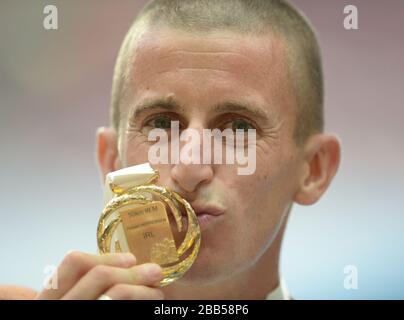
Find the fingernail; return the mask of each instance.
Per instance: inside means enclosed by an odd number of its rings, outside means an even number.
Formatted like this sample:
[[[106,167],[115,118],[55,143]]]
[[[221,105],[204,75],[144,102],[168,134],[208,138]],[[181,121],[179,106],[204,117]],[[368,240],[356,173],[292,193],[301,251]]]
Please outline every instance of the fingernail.
[[[136,263],[136,259],[134,255],[131,253],[124,253],[120,255],[120,258],[122,262],[124,265],[131,266],[135,264]]]
[[[162,278],[163,276],[162,272],[162,268],[157,264],[153,264],[155,263],[148,265],[148,271],[147,271],[149,276],[153,279],[157,280]]]

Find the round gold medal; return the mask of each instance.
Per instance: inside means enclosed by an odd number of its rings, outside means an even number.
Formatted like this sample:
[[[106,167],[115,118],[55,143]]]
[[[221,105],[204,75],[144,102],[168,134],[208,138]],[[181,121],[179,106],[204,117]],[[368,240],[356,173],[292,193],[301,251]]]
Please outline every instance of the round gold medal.
[[[197,217],[191,205],[177,193],[164,187],[155,184],[159,178],[158,172],[154,170],[146,163],[113,172],[107,175],[106,184],[106,204],[99,220],[97,231],[97,241],[100,254],[119,252],[130,252],[134,254],[137,260],[137,264],[152,262],[159,264],[163,270],[164,277],[160,285],[165,286],[182,277],[187,270],[191,267],[197,256],[200,245],[201,235]]]

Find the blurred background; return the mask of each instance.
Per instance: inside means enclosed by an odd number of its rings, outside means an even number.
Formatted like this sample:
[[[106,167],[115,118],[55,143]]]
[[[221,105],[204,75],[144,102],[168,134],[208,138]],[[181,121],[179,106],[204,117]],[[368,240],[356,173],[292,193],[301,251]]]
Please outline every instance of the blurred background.
[[[101,180],[96,167],[94,142],[96,128],[108,124],[111,81],[114,63],[120,44],[136,13],[146,1],[134,0],[107,1],[103,0],[46,1],[0,0],[0,191],[0,284],[16,284],[40,289],[46,274],[46,266],[58,264],[68,250],[73,249],[96,253],[95,231],[102,205]],[[281,272],[294,299],[404,299],[404,147],[404,40],[404,2],[400,0],[377,1],[311,0],[292,0],[294,4],[308,16],[317,30],[323,52],[326,87],[326,130],[338,133],[343,145],[343,159],[338,175],[322,200],[312,207],[295,207],[289,223],[282,253]],[[356,5],[359,11],[359,30],[345,30],[343,26],[345,5]],[[44,7],[49,4],[57,5],[58,13],[58,30],[43,29]],[[358,288],[349,290],[344,287],[344,267],[354,265],[358,272]]]

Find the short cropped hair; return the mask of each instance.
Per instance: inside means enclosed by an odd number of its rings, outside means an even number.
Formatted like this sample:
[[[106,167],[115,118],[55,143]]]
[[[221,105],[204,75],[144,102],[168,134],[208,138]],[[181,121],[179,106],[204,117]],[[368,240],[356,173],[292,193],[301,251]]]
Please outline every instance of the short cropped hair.
[[[111,123],[118,133],[120,124],[122,97],[131,73],[130,57],[133,46],[134,35],[139,29],[143,29],[149,26],[161,26],[193,33],[221,30],[234,32],[247,35],[263,35],[271,33],[280,37],[286,49],[286,61],[288,77],[294,91],[297,104],[296,125],[294,129],[294,140],[299,144],[306,141],[308,137],[314,133],[323,131],[324,124],[323,105],[324,96],[321,54],[314,30],[304,15],[285,0],[151,0],[136,17],[124,40],[118,55],[113,77],[111,111]]]

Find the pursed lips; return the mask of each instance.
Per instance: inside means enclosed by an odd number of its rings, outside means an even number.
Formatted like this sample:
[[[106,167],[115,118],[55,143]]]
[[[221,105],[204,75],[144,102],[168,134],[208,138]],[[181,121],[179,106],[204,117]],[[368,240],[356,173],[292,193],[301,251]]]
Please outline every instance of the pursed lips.
[[[191,204],[191,205],[195,212],[197,216],[208,215],[214,216],[218,216],[224,213],[225,210],[224,209],[214,205],[202,205],[195,203]]]
[[[212,222],[217,219],[220,215],[224,214],[225,210],[225,209],[222,208],[214,205],[202,205],[195,203],[190,204],[193,208],[198,219],[199,224],[201,231],[205,230],[211,222]],[[183,213],[183,218],[186,222],[186,218],[185,215],[187,215]]]

